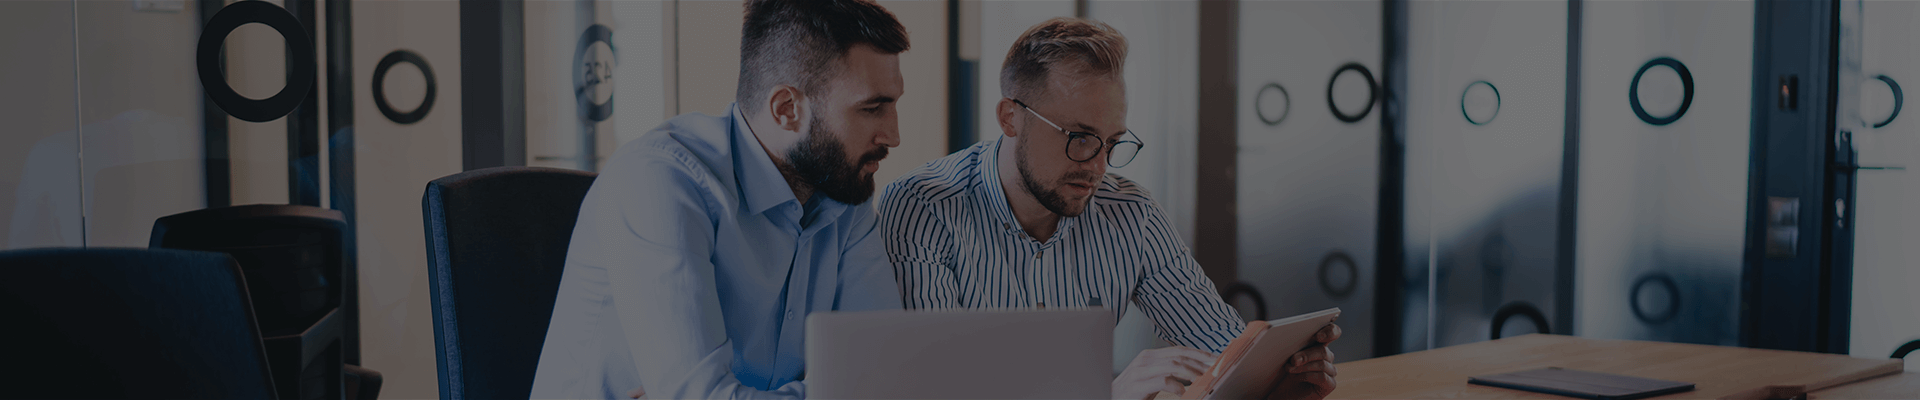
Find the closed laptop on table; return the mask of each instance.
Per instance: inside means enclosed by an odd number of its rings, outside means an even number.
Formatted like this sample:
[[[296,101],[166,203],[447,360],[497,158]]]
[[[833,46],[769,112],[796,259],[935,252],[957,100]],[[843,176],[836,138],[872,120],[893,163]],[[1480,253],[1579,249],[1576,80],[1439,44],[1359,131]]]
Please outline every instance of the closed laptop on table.
[[[808,398],[823,399],[1108,399],[1112,376],[1112,332],[1115,324],[1111,309],[1094,309],[1059,311],[883,311],[813,314],[808,318],[806,346]]]

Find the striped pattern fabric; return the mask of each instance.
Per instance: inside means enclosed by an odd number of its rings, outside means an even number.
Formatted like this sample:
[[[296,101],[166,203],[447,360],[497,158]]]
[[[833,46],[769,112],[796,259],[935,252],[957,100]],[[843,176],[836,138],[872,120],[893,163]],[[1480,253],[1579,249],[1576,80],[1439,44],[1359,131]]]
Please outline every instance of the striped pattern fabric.
[[[1108,307],[1118,321],[1130,306],[1138,306],[1153,320],[1157,336],[1175,344],[1217,353],[1245,327],[1235,310],[1221,300],[1213,283],[1206,277],[1160,207],[1135,183],[1110,172],[1096,191],[1091,206],[1080,216],[1061,219],[1054,235],[1044,243],[1029,237],[1016,222],[999,182],[997,156],[1001,139],[983,142],[920,167],[887,186],[878,206],[887,252],[895,268],[906,309],[985,308],[1061,308]]]

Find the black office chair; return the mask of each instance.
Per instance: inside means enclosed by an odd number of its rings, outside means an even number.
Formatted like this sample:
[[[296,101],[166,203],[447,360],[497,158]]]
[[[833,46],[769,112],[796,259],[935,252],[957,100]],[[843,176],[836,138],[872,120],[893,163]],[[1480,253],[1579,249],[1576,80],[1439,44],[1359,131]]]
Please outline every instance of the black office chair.
[[[357,280],[351,242],[346,237],[346,223],[340,211],[301,205],[246,205],[198,210],[160,218],[155,222],[149,247],[223,252],[232,255],[244,269],[267,350],[283,399],[371,399],[378,396],[379,372],[345,364],[358,358]]]
[[[427,185],[423,200],[441,398],[448,399],[472,397],[528,398],[558,288],[574,224],[582,202],[596,175],[588,172],[534,167],[497,167],[460,173],[435,180]]]
[[[1543,334],[1551,334],[1549,321],[1543,312],[1529,302],[1521,301],[1516,301],[1505,304],[1496,311],[1492,320],[1491,332],[1491,339],[1496,340],[1502,338],[1502,331],[1507,320],[1516,315],[1528,318],[1533,324],[1537,332]]]
[[[0,318],[8,327],[0,330],[0,357],[8,366],[0,398],[217,398],[262,399],[276,397],[244,279],[235,261],[226,254],[177,250],[53,248],[0,252]]]

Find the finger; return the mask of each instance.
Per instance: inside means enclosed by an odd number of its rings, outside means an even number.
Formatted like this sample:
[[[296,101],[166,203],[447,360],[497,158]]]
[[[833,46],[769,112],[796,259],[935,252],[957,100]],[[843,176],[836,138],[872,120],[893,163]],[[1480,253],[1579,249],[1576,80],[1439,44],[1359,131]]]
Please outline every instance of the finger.
[[[1289,369],[1287,373],[1294,374],[1299,374],[1312,372],[1325,373],[1329,375],[1337,376],[1336,367],[1332,363],[1324,361],[1314,361],[1306,364],[1294,367]]]
[[[1211,370],[1211,366],[1192,360],[1182,359],[1174,361],[1173,365],[1181,369],[1189,371],[1195,374],[1204,374]]]
[[[1331,361],[1333,355],[1330,349],[1324,346],[1317,346],[1295,353],[1292,357],[1288,365],[1291,366],[1298,366],[1309,362],[1318,361]]]
[[[1321,329],[1316,335],[1315,341],[1324,344],[1333,342],[1339,339],[1342,335],[1342,329],[1336,324],[1330,324]]]
[[[1184,346],[1173,346],[1160,349],[1150,350],[1155,352],[1155,357],[1178,358],[1185,358],[1200,361],[1207,364],[1211,364],[1217,356],[1216,354]]]
[[[628,392],[627,396],[634,399],[638,399],[645,396],[645,392],[643,387],[639,387],[641,388],[636,388]]]
[[[1190,382],[1195,379],[1204,374],[1204,369],[1194,368],[1186,365],[1174,364],[1169,365],[1165,365],[1153,371],[1155,375],[1165,375],[1172,378],[1176,378]]]
[[[1315,386],[1319,388],[1318,392],[1325,393],[1330,393],[1336,388],[1337,384],[1335,378],[1329,374],[1321,373],[1309,373],[1302,376],[1301,381]]]
[[[1149,382],[1160,377],[1169,377],[1192,381],[1204,373],[1204,369],[1199,369],[1184,365],[1172,363],[1156,363],[1129,369],[1124,373],[1140,377],[1142,381]]]
[[[1200,371],[1206,371],[1214,367],[1215,360],[1211,359],[1199,359],[1183,356],[1175,356],[1152,359],[1142,364],[1175,365]]]
[[[1173,379],[1172,377],[1164,378],[1164,385],[1157,391],[1162,391],[1170,393],[1180,394],[1184,394],[1186,385]]]

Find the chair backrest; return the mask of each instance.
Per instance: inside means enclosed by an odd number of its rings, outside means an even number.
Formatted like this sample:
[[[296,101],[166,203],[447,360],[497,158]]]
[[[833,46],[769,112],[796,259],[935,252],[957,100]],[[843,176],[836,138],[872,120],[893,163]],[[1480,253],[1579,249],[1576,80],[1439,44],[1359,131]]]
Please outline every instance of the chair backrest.
[[[305,205],[262,204],[209,208],[167,216],[156,220],[149,243],[151,248],[209,251],[229,254],[239,263],[248,285],[270,364],[282,399],[307,399],[337,397],[340,391],[342,362],[358,359],[357,276],[343,212]]]
[[[230,254],[237,260],[245,273],[264,336],[269,337],[300,333],[313,325],[318,319],[337,307],[344,313],[343,350],[348,354],[358,353],[357,282],[353,259],[348,250],[351,245],[345,237],[346,223],[340,211],[301,205],[260,204],[203,209],[163,217],[155,221],[149,245],[153,248],[212,251]]]
[[[580,171],[531,167],[499,167],[470,171],[441,178],[428,183],[423,200],[441,398],[475,397],[524,398],[530,394],[538,358],[544,342],[576,217],[596,174]]]
[[[232,257],[219,253],[171,250],[86,248],[57,248],[0,252],[0,317],[9,327],[0,330],[0,359],[7,364],[6,388],[0,390],[0,398],[273,398],[275,393],[242,273]]]

